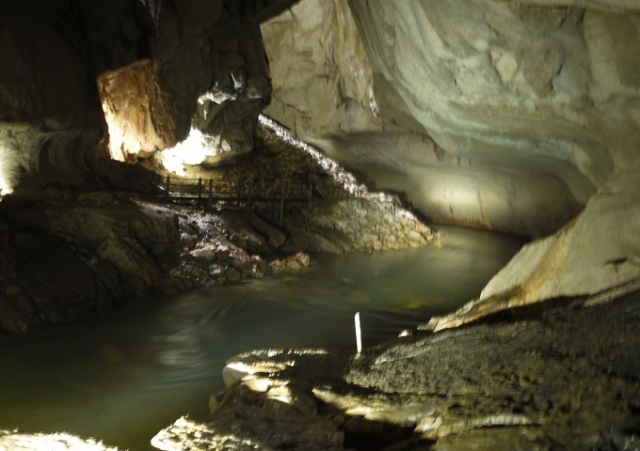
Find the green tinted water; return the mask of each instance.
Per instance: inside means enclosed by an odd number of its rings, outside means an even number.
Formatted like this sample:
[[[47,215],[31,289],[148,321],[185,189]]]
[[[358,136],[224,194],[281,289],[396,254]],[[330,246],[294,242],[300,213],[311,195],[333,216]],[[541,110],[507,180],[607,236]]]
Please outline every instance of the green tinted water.
[[[150,450],[149,440],[156,432],[184,414],[197,419],[207,415],[209,394],[223,388],[220,373],[227,358],[252,349],[279,347],[347,347],[355,350],[353,315],[361,311],[364,346],[371,345],[396,335],[401,330],[426,322],[431,315],[451,311],[478,295],[485,283],[524,244],[520,238],[466,229],[447,228],[441,246],[373,254],[324,255],[317,257],[318,265],[293,278],[255,281],[235,286],[208,289],[149,304],[140,304],[111,318],[89,324],[65,327],[44,337],[0,346],[0,429],[20,428],[25,431],[64,431],[82,436],[99,438],[108,444],[136,450]]]

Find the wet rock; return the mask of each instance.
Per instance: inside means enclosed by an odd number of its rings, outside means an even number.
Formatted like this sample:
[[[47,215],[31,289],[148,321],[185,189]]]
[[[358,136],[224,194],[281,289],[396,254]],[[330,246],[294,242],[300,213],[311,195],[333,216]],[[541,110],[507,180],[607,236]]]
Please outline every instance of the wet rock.
[[[347,250],[349,242],[348,238],[343,234],[338,233],[328,228],[311,224],[303,226],[298,226],[287,222],[287,228],[290,233],[290,243],[283,247],[283,251],[288,252],[295,252],[299,250],[313,252],[322,252],[340,254]]]
[[[248,277],[261,278],[271,270],[266,261],[253,253],[257,249],[270,249],[269,240],[252,227],[251,213],[214,214],[150,202],[137,198],[131,199],[120,193],[78,193],[77,202],[44,201],[33,204],[26,203],[19,208],[0,208],[0,216],[7,227],[0,239],[0,291],[1,329],[15,333],[26,332],[37,324],[76,320],[108,312],[117,304],[144,295],[151,288],[158,287],[166,293],[173,294],[198,287],[237,281]],[[273,226],[271,242],[281,242],[282,238]],[[303,258],[297,260],[300,264],[309,265]],[[233,244],[232,239],[246,247]]]
[[[240,281],[242,274],[240,271],[233,267],[229,266],[224,270],[224,275],[227,280],[231,282],[236,282]]]
[[[172,425],[158,433],[152,440],[152,445],[159,449],[168,451],[187,450],[208,450],[222,447],[226,449],[255,450],[289,449],[294,450],[323,449],[335,449],[343,443],[343,435],[331,421],[316,415],[313,401],[299,389],[282,384],[263,389],[250,378],[245,382],[236,383],[229,387],[220,403],[216,405],[214,414],[203,422],[196,422],[181,418]]]
[[[321,201],[315,201],[307,208],[302,209],[285,219],[285,226],[293,232],[289,249],[297,248],[302,250],[327,252],[388,250],[422,246],[433,238],[433,232],[400,205],[397,199],[371,196],[367,198]],[[296,225],[304,222],[304,228]]]
[[[297,389],[318,406],[317,416],[326,417],[345,432],[345,447],[364,447],[373,436],[395,437],[385,444],[389,450],[433,449],[454,451],[507,449],[522,450],[585,449],[634,449],[637,443],[640,367],[637,350],[640,333],[640,291],[606,303],[594,304],[588,299],[561,300],[543,309],[521,312],[519,316],[431,334],[417,333],[363,351],[359,355],[310,349],[257,351],[236,356],[228,361],[222,373],[228,388],[223,397],[224,410],[235,408],[236,421],[251,421],[251,426],[239,426],[239,430],[259,434],[296,403],[274,404],[264,399],[295,399],[288,387]],[[290,430],[273,429],[273,435],[284,434],[282,439],[272,438],[277,443],[284,443]],[[213,425],[227,417],[217,409],[210,421]]]
[[[279,260],[275,260],[270,263],[270,266],[273,272],[276,273],[284,271],[298,271],[302,269],[310,266],[311,260],[310,255],[300,252],[296,254]]]
[[[101,442],[90,439],[83,439],[76,436],[64,433],[53,433],[49,434],[41,433],[35,433],[31,434],[14,431],[0,431],[0,450],[7,451],[55,450],[82,451],[118,451],[119,448],[107,446]]]
[[[253,214],[250,219],[252,226],[267,239],[267,243],[272,250],[281,247],[285,243],[287,236],[283,231],[259,217]]]

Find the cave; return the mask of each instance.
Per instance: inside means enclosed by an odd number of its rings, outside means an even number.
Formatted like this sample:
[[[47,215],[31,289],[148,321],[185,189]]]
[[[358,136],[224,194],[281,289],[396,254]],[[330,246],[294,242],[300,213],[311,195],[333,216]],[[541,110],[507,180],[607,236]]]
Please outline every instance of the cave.
[[[637,147],[640,143],[640,4],[630,0],[4,0],[0,20],[0,365],[0,449],[85,449],[236,450],[371,449],[393,451],[492,449],[640,450],[640,255]]]

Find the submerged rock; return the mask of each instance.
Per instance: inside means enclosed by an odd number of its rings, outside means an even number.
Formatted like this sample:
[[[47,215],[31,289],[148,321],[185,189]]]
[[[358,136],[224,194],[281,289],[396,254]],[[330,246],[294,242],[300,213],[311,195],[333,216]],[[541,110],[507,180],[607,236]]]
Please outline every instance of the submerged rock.
[[[309,267],[311,263],[311,259],[309,255],[302,252],[300,252],[288,257],[280,260],[275,260],[270,263],[270,266],[273,272],[276,273],[284,271],[290,272],[291,271],[298,271],[303,269]]]

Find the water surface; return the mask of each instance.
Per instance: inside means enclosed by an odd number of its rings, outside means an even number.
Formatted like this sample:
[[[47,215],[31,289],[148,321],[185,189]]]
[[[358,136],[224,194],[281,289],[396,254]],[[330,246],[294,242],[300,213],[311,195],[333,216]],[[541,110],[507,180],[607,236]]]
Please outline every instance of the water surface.
[[[446,227],[441,247],[432,246],[416,249],[369,254],[323,255],[315,257],[318,264],[296,277],[255,281],[233,286],[206,289],[151,303],[141,303],[107,319],[77,326],[62,327],[44,337],[0,346],[0,429],[20,428],[25,431],[64,431],[137,451],[150,449],[149,440],[156,432],[183,414],[198,419],[207,416],[209,395],[223,388],[220,372],[227,358],[244,351],[265,348],[302,347],[355,348],[353,314],[361,312],[364,346],[372,345],[397,335],[399,331],[426,322],[432,315],[451,311],[476,296],[490,278],[524,244],[521,238],[473,230]]]

